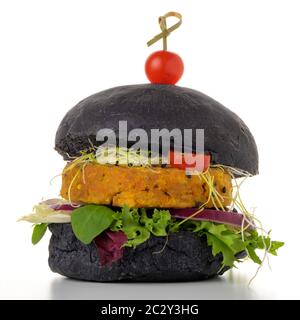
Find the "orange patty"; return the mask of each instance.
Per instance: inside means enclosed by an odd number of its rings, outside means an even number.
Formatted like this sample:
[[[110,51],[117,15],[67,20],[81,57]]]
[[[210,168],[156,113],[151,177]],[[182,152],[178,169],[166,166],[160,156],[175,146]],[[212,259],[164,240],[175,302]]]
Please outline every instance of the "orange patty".
[[[154,167],[150,168],[142,167],[126,167],[96,164],[89,164],[84,167],[80,166],[65,167],[62,177],[61,197],[79,202],[110,205],[121,207],[126,204],[130,207],[140,208],[142,207],[147,208],[151,207],[156,208],[186,208],[198,206],[208,200],[209,188],[201,176],[186,176],[184,170],[172,168],[162,168]],[[221,169],[215,168],[210,168],[208,172],[214,180],[215,188],[222,197],[221,201],[223,206],[229,205],[231,201],[232,187],[230,175]],[[206,207],[214,207],[212,199],[207,203]]]

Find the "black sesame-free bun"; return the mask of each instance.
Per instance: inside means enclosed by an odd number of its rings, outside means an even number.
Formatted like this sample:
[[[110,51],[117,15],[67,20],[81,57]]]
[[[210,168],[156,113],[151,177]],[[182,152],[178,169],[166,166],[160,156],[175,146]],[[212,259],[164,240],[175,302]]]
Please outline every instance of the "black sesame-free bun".
[[[52,234],[49,246],[49,265],[52,271],[68,277],[76,279],[102,282],[109,281],[181,281],[202,280],[207,279],[222,273],[229,269],[224,267],[223,272],[219,273],[221,267],[222,255],[220,254],[213,256],[211,247],[207,246],[207,241],[205,236],[200,236],[188,231],[181,231],[177,233],[170,234],[168,238],[151,236],[149,240],[135,248],[125,248],[123,258],[107,266],[101,266],[100,263],[97,249],[95,244],[86,245],[77,240],[73,232],[70,224],[50,224],[49,228]]]
[[[56,135],[55,148],[66,160],[70,157],[78,156],[82,150],[88,149],[91,143],[97,146],[96,137],[98,130],[106,128],[112,129],[118,134],[119,121],[127,120],[128,130],[139,128],[144,129],[150,138],[151,129],[165,129],[171,130],[175,128],[184,129],[204,129],[204,145],[205,151],[211,153],[213,163],[222,164],[246,171],[254,175],[258,173],[258,154],[255,140],[245,123],[233,112],[211,98],[195,90],[172,85],[140,84],[112,88],[95,94],[81,101],[65,115],[59,126]],[[189,148],[195,150],[195,134]]]

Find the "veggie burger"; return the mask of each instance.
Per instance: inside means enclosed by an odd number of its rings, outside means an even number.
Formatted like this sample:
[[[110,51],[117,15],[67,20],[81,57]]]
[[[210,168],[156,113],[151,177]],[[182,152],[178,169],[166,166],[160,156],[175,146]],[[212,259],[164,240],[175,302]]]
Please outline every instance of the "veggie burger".
[[[269,234],[253,214],[246,209],[239,192],[241,183],[247,178],[258,173],[258,154],[255,140],[245,123],[234,113],[206,95],[194,90],[172,85],[142,84],[111,88],[93,95],[81,101],[65,115],[58,128],[55,141],[55,148],[67,163],[62,172],[61,198],[43,201],[34,207],[32,213],[20,219],[34,223],[32,238],[33,245],[40,241],[47,229],[52,233],[49,248],[49,265],[52,271],[71,278],[98,281],[169,281],[200,280],[220,275],[248,257],[260,265],[264,261],[261,257],[268,253],[276,255],[276,250],[284,243],[271,240]],[[188,139],[177,139],[181,133],[183,138],[187,129],[193,131],[203,129],[203,152],[197,151],[195,134]],[[141,132],[149,137],[154,133],[161,134],[158,139],[136,146],[141,137],[137,132]],[[166,139],[162,132],[169,132],[169,149],[165,152],[163,144]],[[260,255],[258,249],[264,250],[265,254]]]

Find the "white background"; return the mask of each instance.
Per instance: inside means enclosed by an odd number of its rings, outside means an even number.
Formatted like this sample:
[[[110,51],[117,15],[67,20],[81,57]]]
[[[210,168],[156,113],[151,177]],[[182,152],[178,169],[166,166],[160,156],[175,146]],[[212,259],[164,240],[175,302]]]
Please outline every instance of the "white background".
[[[0,0],[0,55],[1,167],[0,183],[1,193],[0,237],[0,299],[54,299],[91,298],[95,299],[126,298],[191,298],[266,299],[299,298],[299,192],[300,188],[299,163],[299,121],[300,97],[299,91],[300,69],[300,10],[299,1],[254,0],[160,1],[129,0],[125,1],[80,1]],[[249,263],[245,263],[225,277],[208,282],[149,284],[101,284],[72,281],[50,272],[47,262],[49,232],[38,246],[31,246],[31,225],[16,222],[17,217],[30,212],[33,205],[43,198],[58,196],[60,179],[56,179],[52,187],[49,183],[50,179],[61,172],[64,162],[53,149],[56,129],[64,114],[80,100],[91,94],[113,86],[148,82],[144,73],[144,61],[151,52],[162,49],[159,43],[147,49],[146,42],[159,32],[157,17],[171,10],[180,11],[183,16],[183,25],[169,37],[169,50],[179,53],[185,62],[185,73],[179,85],[190,87],[206,93],[238,113],[250,128],[256,139],[260,154],[260,176],[251,179],[243,191],[249,207],[257,206],[257,214],[267,227],[273,229],[273,239],[286,241],[286,246],[279,251],[279,256],[271,259],[272,271],[265,266],[249,290],[246,285],[256,269]]]

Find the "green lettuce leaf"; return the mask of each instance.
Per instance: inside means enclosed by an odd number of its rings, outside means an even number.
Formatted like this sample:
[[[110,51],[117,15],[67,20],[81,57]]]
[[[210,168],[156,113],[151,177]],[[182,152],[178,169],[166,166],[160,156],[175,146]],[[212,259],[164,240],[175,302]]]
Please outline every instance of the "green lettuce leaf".
[[[124,246],[131,247],[135,247],[140,244],[146,241],[150,236],[150,231],[144,226],[140,224],[140,217],[139,213],[137,209],[129,209],[129,207],[125,205],[122,209],[118,216],[117,223],[118,226],[122,226],[118,229],[125,233],[128,239]],[[115,229],[116,225],[114,224],[113,228]]]
[[[121,212],[118,212],[113,215],[114,219],[110,227],[111,231],[122,231],[127,235],[128,240],[124,246],[131,247],[135,247],[149,239],[150,235],[152,234],[155,236],[167,236],[168,232],[168,228],[171,222],[171,216],[169,210],[160,210],[154,209],[152,216],[150,218],[147,214],[146,209],[131,209],[127,206],[124,206]]]
[[[145,226],[153,235],[158,236],[167,236],[167,230],[169,225],[171,221],[171,216],[169,211],[167,210],[159,210],[155,209],[151,218],[150,219],[147,215],[146,210],[142,210],[142,213],[141,217],[140,222],[145,225]]]
[[[284,243],[276,241],[271,241],[270,237],[263,237],[256,232],[258,231],[244,232],[244,240],[240,232],[228,225],[215,223],[208,221],[201,221],[189,220],[184,223],[181,223],[182,220],[176,220],[172,218],[168,210],[162,210],[154,209],[152,216],[148,215],[146,209],[130,209],[125,205],[121,212],[114,215],[114,221],[111,226],[111,230],[116,231],[122,230],[128,236],[128,241],[124,246],[135,247],[144,242],[149,238],[151,233],[155,236],[166,236],[170,233],[177,232],[180,230],[188,230],[197,233],[199,236],[206,235],[208,245],[212,247],[212,252],[214,256],[220,253],[223,258],[222,262],[224,266],[233,267],[235,262],[239,262],[237,255],[244,251],[248,253],[249,258],[260,265],[262,262],[255,250],[268,248],[268,252],[275,255],[277,254],[277,249],[281,247]]]
[[[109,228],[114,219],[113,217],[114,211],[109,208],[105,206],[97,205],[87,205],[76,209],[72,212],[71,219],[71,223],[73,231],[75,235],[79,240],[85,244],[88,244],[92,242],[94,238],[100,234],[105,230]]]
[[[208,245],[212,246],[212,252],[215,257],[219,252],[223,255],[223,259],[222,264],[231,267],[234,265],[235,257],[235,253],[233,249],[224,242],[214,235],[208,232],[206,232],[207,239]]]
[[[241,252],[245,249],[246,245],[241,239],[241,236],[233,229],[223,224],[217,224],[212,222],[206,221],[187,221],[187,227],[190,231],[198,233],[200,235],[206,235],[208,244],[212,247],[212,252],[214,256],[221,253],[223,257],[222,264],[227,266],[232,267],[237,259],[235,256],[237,253]]]
[[[33,229],[32,238],[31,240],[34,245],[38,243],[43,237],[47,229],[47,223],[42,223],[38,224],[35,224]]]
[[[254,263],[261,264],[262,262],[256,251],[257,250],[263,250],[267,247],[267,252],[277,256],[277,250],[285,244],[283,242],[275,241],[271,241],[270,237],[264,237],[259,235],[257,231],[245,232],[243,241],[242,234],[226,224],[219,224],[207,221],[199,221],[189,220],[178,227],[179,222],[173,223],[171,230],[177,231],[181,228],[194,232],[200,235],[206,235],[208,244],[212,247],[212,252],[214,256],[221,252],[223,259],[223,265],[231,267],[234,266],[234,262],[239,261],[236,255],[243,251],[247,252],[249,257]]]

